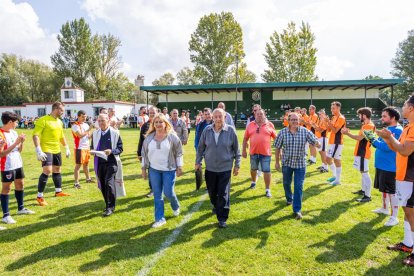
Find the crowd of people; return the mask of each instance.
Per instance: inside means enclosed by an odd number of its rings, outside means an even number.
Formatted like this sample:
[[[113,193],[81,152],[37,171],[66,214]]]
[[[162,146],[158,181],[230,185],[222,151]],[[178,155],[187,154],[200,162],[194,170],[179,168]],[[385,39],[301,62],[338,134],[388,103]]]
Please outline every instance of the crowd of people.
[[[292,110],[286,110],[283,119],[284,127],[277,133],[273,124],[267,119],[265,110],[256,104],[252,107],[253,113],[247,120],[241,150],[232,117],[225,109],[225,104],[220,102],[216,109],[205,108],[195,118],[194,148],[196,152],[194,171],[203,172],[212,208],[212,213],[216,216],[219,228],[226,228],[230,210],[230,195],[231,179],[239,174],[241,159],[249,157],[250,165],[251,189],[256,188],[259,175],[263,174],[265,190],[264,196],[271,199],[272,145],[275,149],[274,169],[282,173],[286,205],[291,205],[294,219],[302,220],[302,199],[307,167],[317,163],[317,151],[321,159],[318,170],[321,174],[330,172],[332,176],[327,181],[331,186],[342,185],[342,159],[345,136],[355,140],[353,168],[359,171],[361,176],[361,189],[354,193],[362,196],[356,200],[362,204],[371,201],[372,181],[369,172],[372,145],[375,149],[375,177],[373,186],[382,193],[381,207],[372,211],[390,216],[385,225],[390,227],[398,224],[398,210],[401,205],[404,212],[404,238],[402,242],[389,246],[388,249],[411,253],[402,263],[414,267],[413,241],[414,237],[414,94],[407,99],[402,108],[402,115],[395,106],[382,109],[381,120],[384,128],[378,130],[371,120],[372,110],[368,107],[358,108],[357,113],[362,125],[356,135],[347,128],[345,118],[341,113],[341,102],[333,101],[330,107],[331,116],[323,109],[318,110],[313,104],[308,109],[297,107]],[[164,195],[169,200],[174,216],[180,216],[180,203],[175,190],[176,178],[183,174],[184,159],[183,155],[191,130],[190,115],[185,110],[180,115],[177,108],[168,113],[168,109],[159,110],[155,106],[141,108],[136,121],[140,128],[137,156],[141,163],[141,172],[144,179],[148,179],[150,191],[147,196],[154,198],[154,229],[167,223],[164,213]],[[124,150],[119,128],[123,122],[115,116],[114,111],[102,108],[95,124],[88,125],[84,110],[77,113],[77,120],[71,127],[75,148],[74,187],[80,188],[80,167],[84,172],[87,182],[96,182],[89,175],[89,161],[93,154],[93,167],[105,204],[103,216],[111,216],[115,211],[117,198],[126,195],[123,179],[121,155]],[[56,197],[70,196],[62,190],[61,168],[62,164],[61,144],[65,149],[64,154],[67,158],[72,154],[63,132],[63,124],[61,118],[64,113],[64,104],[57,102],[52,105],[52,112],[36,120],[32,135],[37,157],[43,168],[38,179],[37,203],[41,206],[47,206],[43,193],[51,174],[54,185]],[[7,224],[16,223],[8,210],[10,186],[14,182],[19,215],[35,213],[24,207],[24,175],[21,154],[26,136],[15,131],[20,121],[17,115],[11,112],[4,112],[1,117],[3,124],[0,133],[0,150],[2,181],[1,205],[3,212],[2,221]],[[398,122],[403,118],[409,121],[404,129]]]

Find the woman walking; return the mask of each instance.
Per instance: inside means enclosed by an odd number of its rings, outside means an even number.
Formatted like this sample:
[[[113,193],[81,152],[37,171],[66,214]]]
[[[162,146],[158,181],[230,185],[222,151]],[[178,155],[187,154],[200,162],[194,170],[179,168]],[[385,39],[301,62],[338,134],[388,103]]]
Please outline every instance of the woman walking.
[[[176,176],[181,176],[183,163],[182,145],[180,139],[175,133],[171,125],[167,119],[162,113],[158,113],[154,117],[145,138],[142,151],[142,175],[145,180],[148,176],[146,171],[149,167],[149,176],[154,195],[155,217],[155,223],[151,226],[155,228],[165,225],[163,193],[169,199],[174,216],[180,215],[179,202],[174,191],[175,180]]]

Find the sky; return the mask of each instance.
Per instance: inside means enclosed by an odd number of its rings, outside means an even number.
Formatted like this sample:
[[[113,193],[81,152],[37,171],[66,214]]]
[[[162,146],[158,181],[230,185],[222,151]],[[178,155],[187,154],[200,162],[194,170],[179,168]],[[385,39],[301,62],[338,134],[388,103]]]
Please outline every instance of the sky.
[[[110,33],[121,40],[120,54],[123,62],[121,70],[132,80],[138,75],[145,75],[145,85],[151,85],[152,81],[168,71],[175,74],[185,66],[192,67],[188,45],[191,35],[195,30],[201,17],[211,13],[232,12],[235,20],[242,26],[245,58],[248,68],[258,76],[258,82],[262,82],[260,75],[268,68],[263,56],[266,44],[274,31],[281,32],[292,21],[299,25],[303,21],[309,23],[316,38],[317,58],[316,73],[321,80],[340,80],[361,79],[369,75],[377,75],[384,78],[391,78],[392,65],[391,60],[395,55],[399,43],[407,38],[408,31],[414,29],[414,1],[410,0],[341,0],[254,0],[175,0],[33,0],[0,0],[0,53],[16,54],[25,58],[35,59],[50,65],[50,56],[56,52],[59,46],[56,38],[63,24],[74,19],[85,18],[93,33],[105,34]]]

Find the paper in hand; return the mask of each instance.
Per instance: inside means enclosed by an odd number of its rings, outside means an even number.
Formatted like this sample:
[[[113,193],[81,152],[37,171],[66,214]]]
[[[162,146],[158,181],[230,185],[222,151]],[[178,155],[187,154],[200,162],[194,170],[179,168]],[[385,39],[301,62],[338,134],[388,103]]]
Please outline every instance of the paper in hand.
[[[108,159],[108,156],[104,153],[106,152],[102,151],[90,150],[90,153],[95,155],[106,160]]]

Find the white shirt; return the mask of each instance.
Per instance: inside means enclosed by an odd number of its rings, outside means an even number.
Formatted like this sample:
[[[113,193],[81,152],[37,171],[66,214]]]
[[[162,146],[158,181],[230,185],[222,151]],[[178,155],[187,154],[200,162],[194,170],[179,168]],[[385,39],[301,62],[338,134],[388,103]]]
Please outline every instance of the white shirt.
[[[148,148],[148,158],[150,163],[150,167],[156,170],[165,171],[171,171],[168,167],[168,159],[169,153],[171,149],[171,146],[167,138],[165,139],[159,143],[159,147],[157,146],[158,142],[154,139],[149,143]],[[176,162],[178,167],[182,167],[183,165],[183,156],[176,158]]]
[[[1,157],[1,171],[8,171],[17,169],[22,167],[23,165],[22,159],[20,153],[18,149],[19,146],[16,146],[9,154],[3,157]],[[18,136],[17,132],[13,130],[9,130],[11,131],[2,131],[3,134],[6,142],[3,149],[7,149],[9,147],[14,144]]]
[[[75,149],[89,149],[90,147],[89,139],[88,135],[85,136],[81,138],[76,135],[75,134],[75,133],[79,133],[82,134],[88,131],[89,131],[90,128],[88,124],[84,123],[79,124],[79,125],[75,123],[76,124],[73,124],[71,129],[72,129],[74,139]]]

